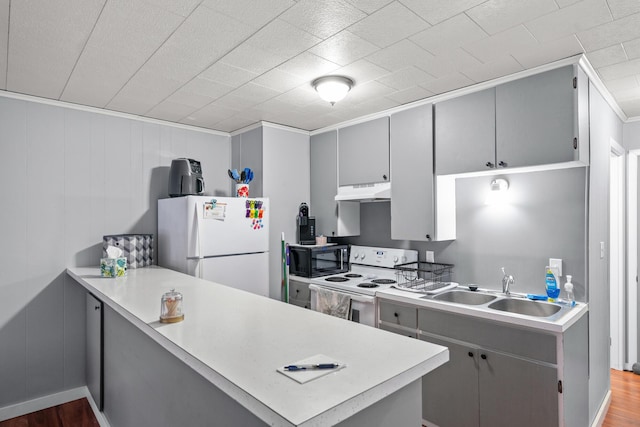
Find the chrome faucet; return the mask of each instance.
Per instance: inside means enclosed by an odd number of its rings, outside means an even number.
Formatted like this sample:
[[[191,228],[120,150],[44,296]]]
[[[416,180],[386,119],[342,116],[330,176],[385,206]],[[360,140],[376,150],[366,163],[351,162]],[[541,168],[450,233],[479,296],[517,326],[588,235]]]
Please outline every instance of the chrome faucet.
[[[501,269],[503,274],[502,283],[502,291],[505,295],[509,295],[510,293],[510,289],[509,291],[510,286],[514,284],[515,278],[511,275],[507,275],[503,266]]]

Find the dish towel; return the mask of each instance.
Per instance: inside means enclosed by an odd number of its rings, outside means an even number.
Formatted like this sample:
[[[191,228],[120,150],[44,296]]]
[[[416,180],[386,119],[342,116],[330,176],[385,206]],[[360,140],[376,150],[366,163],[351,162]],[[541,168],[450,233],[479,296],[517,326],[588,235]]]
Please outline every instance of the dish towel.
[[[351,320],[351,298],[349,295],[328,289],[319,288],[316,292],[316,311],[320,312],[344,319]]]

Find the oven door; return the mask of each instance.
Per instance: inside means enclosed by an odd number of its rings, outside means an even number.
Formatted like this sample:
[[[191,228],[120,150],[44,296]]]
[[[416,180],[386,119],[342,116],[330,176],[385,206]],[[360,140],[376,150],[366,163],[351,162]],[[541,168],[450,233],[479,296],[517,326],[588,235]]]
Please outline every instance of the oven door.
[[[351,296],[351,321],[375,327],[375,307],[376,300],[374,296],[369,296],[356,293],[313,284],[309,285],[311,304],[311,310],[318,311],[316,308],[317,302],[317,289],[320,288],[345,294]]]

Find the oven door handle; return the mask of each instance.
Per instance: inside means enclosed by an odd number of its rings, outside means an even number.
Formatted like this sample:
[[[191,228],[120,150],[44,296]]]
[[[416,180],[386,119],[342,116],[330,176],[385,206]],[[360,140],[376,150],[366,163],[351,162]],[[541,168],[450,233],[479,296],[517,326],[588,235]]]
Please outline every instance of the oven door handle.
[[[370,296],[362,295],[346,291],[329,288],[313,284],[309,284],[309,289],[316,291],[319,289],[323,289],[333,291],[339,293],[345,294],[350,296],[353,301],[365,303],[371,303],[375,302],[375,296]]]

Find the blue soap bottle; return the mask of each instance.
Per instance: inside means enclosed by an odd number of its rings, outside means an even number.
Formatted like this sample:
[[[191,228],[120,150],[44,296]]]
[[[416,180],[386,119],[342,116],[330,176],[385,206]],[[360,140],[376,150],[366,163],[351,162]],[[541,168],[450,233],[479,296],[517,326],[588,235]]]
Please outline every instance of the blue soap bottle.
[[[546,276],[545,280],[546,284],[546,292],[548,297],[548,301],[554,302],[558,298],[560,291],[556,278],[553,272],[548,265],[546,268]]]

